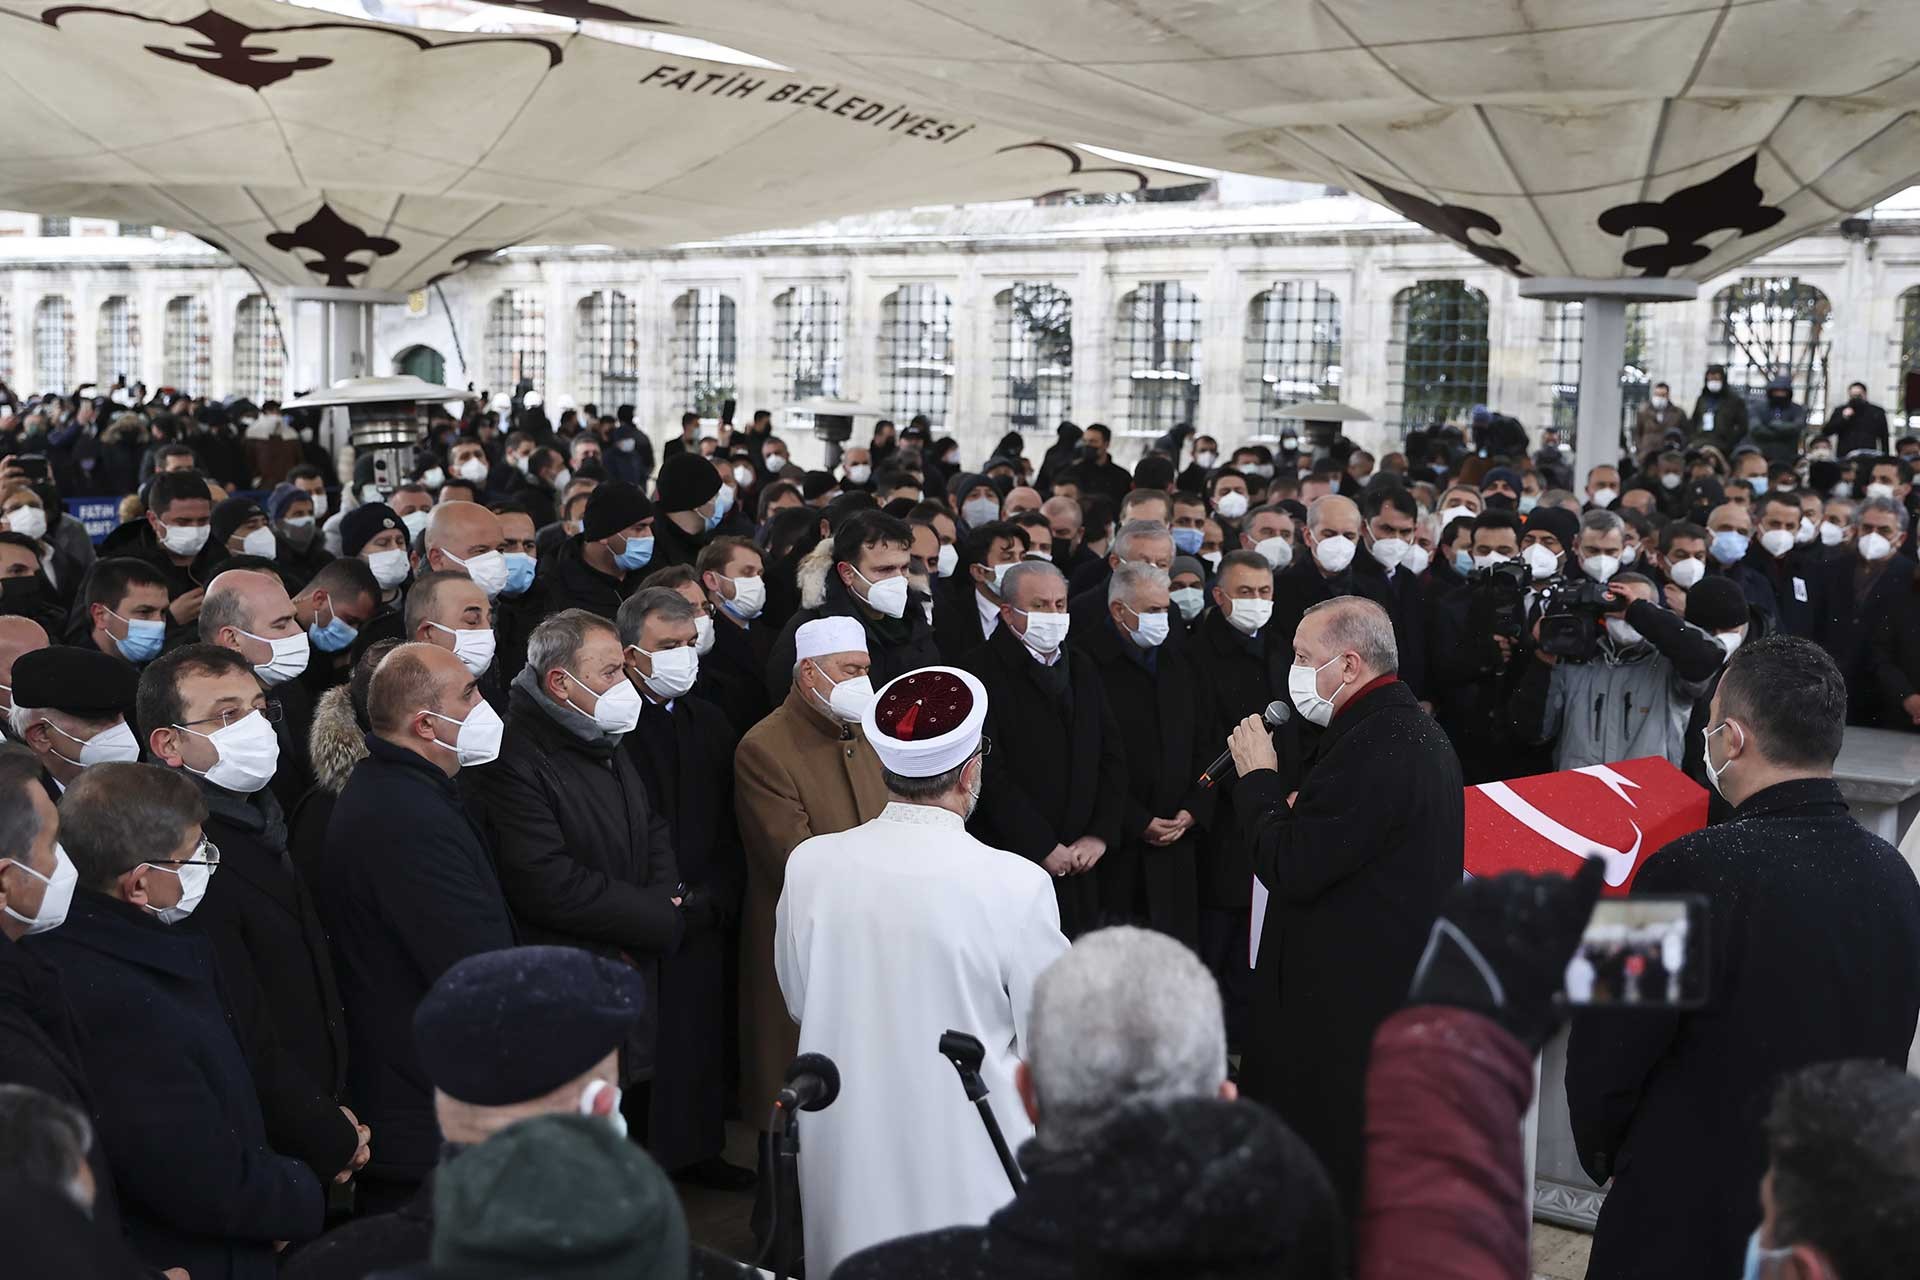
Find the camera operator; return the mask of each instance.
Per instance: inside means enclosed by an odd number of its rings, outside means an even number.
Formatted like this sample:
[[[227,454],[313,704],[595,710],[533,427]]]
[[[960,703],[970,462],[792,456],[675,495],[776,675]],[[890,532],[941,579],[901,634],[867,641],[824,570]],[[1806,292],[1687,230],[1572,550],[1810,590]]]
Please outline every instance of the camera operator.
[[[1468,784],[1522,776],[1551,767],[1546,753],[1517,739],[1508,710],[1520,675],[1525,671],[1528,628],[1526,597],[1532,576],[1520,557],[1521,521],[1510,511],[1490,510],[1472,519],[1469,545],[1473,568],[1467,580],[1434,601],[1431,619],[1430,685],[1437,718],[1452,740]]]
[[[1605,587],[1586,579],[1558,578],[1543,594],[1542,612],[1533,627],[1533,662],[1520,680],[1511,705],[1516,733],[1525,742],[1554,745],[1553,769],[1563,770],[1648,756],[1661,756],[1677,767],[1683,762],[1685,730],[1694,705],[1725,658],[1725,649],[1712,637],[1656,604],[1655,585],[1642,574],[1619,574]]]

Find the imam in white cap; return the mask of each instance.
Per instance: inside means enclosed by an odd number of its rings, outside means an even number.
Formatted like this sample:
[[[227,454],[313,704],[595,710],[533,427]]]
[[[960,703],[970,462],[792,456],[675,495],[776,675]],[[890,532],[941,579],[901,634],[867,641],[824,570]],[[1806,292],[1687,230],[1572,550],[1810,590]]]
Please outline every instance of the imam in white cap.
[[[962,765],[978,748],[989,703],[985,686],[969,672],[949,667],[926,667],[903,674],[886,684],[866,707],[861,720],[864,734],[886,770],[904,777],[934,777]]]
[[[864,628],[853,618],[841,615],[831,615],[805,622],[795,633],[795,661],[848,652],[868,653]]]

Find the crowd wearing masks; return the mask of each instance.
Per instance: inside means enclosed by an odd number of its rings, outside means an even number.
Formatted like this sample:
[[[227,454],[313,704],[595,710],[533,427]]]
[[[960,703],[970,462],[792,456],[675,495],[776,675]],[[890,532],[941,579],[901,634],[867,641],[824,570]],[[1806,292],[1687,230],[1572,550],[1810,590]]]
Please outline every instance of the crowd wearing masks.
[[[830,469],[801,469],[764,410],[742,427],[686,415],[659,449],[629,408],[547,411],[536,395],[438,420],[401,477],[329,459],[297,412],[136,392],[11,403],[0,449],[0,1180],[9,1247],[51,1276],[747,1276],[760,1267],[826,1276],[1525,1276],[1531,1202],[1519,1130],[1536,1088],[1531,1058],[1569,1021],[1561,981],[1600,891],[1600,872],[1463,881],[1463,787],[1654,755],[1708,790],[1711,825],[1649,856],[1633,890],[1707,898],[1715,995],[1702,1011],[1573,1014],[1565,1098],[1581,1163],[1608,1189],[1590,1275],[1903,1276],[1920,1241],[1920,1101],[1903,1067],[1920,1013],[1920,884],[1897,851],[1853,822],[1831,773],[1847,725],[1920,731],[1920,571],[1907,548],[1920,436],[1896,439],[1862,387],[1821,426],[1780,378],[1749,396],[1713,366],[1690,413],[1660,383],[1611,464],[1574,476],[1564,444],[1484,406],[1378,457],[1343,437],[1237,445],[1179,426],[1123,466],[1106,425],[1064,423],[1044,450],[1013,432],[977,464],[922,417],[839,448]],[[802,1053],[832,1058],[845,1088],[783,1165],[787,1068]],[[1025,1179],[1017,1193],[937,1041],[955,1028],[980,1037],[987,1102]],[[694,1243],[680,1195],[693,1188],[736,1196],[755,1245],[734,1259]],[[94,544],[62,496],[123,495],[122,522]],[[729,1122],[758,1134],[755,1168],[726,1158]]]

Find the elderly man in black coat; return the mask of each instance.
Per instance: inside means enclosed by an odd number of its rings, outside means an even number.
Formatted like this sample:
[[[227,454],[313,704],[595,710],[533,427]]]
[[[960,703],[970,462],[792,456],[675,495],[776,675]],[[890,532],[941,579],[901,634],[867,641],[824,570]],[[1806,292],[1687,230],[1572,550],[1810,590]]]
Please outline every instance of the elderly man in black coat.
[[[754,1186],[755,1174],[721,1160],[728,1098],[727,1071],[734,984],[728,981],[745,881],[745,863],[733,803],[733,756],[736,742],[724,711],[689,690],[700,666],[695,650],[699,609],[676,590],[650,587],[623,604],[618,619],[627,674],[644,699],[639,724],[621,745],[644,783],[653,811],[669,822],[679,878],[686,885],[681,912],[685,925],[678,948],[660,958],[657,1046],[648,1135],[649,1150],[667,1170],[683,1180],[740,1189]]]
[[[1195,783],[1204,765],[1195,738],[1200,709],[1197,678],[1186,653],[1168,644],[1172,616],[1168,575],[1153,565],[1129,563],[1114,571],[1105,588],[1106,610],[1082,620],[1077,616],[1071,630],[1073,655],[1096,668],[1117,727],[1127,764],[1120,846],[1103,857],[1095,869],[1106,919],[1147,924],[1197,949],[1199,944],[1197,848],[1200,824],[1212,813],[1214,792]]]
[[[438,1159],[440,1140],[432,1109],[431,1086],[415,1051],[410,1022],[419,1000],[447,968],[467,956],[513,945],[514,931],[486,843],[462,803],[455,777],[465,766],[491,759],[499,746],[500,720],[480,695],[477,680],[450,650],[417,643],[397,646],[378,664],[369,686],[367,750],[337,799],[327,828],[326,855],[315,863],[314,894],[332,948],[349,1034],[349,1094],[361,1119],[380,1135],[370,1163],[357,1180],[361,1212],[385,1212],[405,1202]]]
[[[1831,771],[1843,737],[1846,690],[1834,660],[1809,640],[1776,634],[1741,646],[1729,660],[1712,701],[1704,766],[1734,810],[1731,821],[1685,836],[1651,855],[1633,884],[1633,894],[1699,894],[1708,898],[1708,1006],[1684,1013],[1590,1011],[1576,1018],[1568,1048],[1567,1097],[1581,1162],[1596,1180],[1614,1179],[1595,1233],[1591,1278],[1735,1275],[1760,1214],[1760,1182],[1768,1164],[1762,1123],[1780,1077],[1813,1062],[1867,1057],[1904,1067],[1920,1009],[1920,882],[1897,850],[1853,821]]]
[[[1324,727],[1298,792],[1290,796],[1263,722],[1250,716],[1231,735],[1233,758],[1240,775],[1236,804],[1257,875],[1270,893],[1257,964],[1254,1036],[1244,1076],[1248,1095],[1272,1104],[1320,1155],[1345,1206],[1357,1208],[1363,1152],[1364,1084],[1373,1033],[1402,1002],[1443,897],[1461,879],[1464,851],[1464,796],[1460,765],[1445,735],[1397,676],[1398,656],[1388,611],[1370,600],[1342,598],[1309,608],[1294,635],[1289,692],[1300,719]]]
[[[979,840],[1039,862],[1055,879],[1063,931],[1071,938],[1101,923],[1102,911],[1096,865],[1121,843],[1128,782],[1124,745],[1094,662],[1073,660],[1065,643],[1069,628],[1066,579],[1050,562],[1031,561],[1012,567],[1003,578],[1001,626],[960,664],[979,678],[990,693],[985,732],[993,748],[987,758],[981,798],[968,827]]]
[[[200,829],[206,810],[189,780],[151,765],[107,763],[90,768],[63,796],[60,837],[77,871],[77,891],[64,923],[28,944],[58,970],[73,1012],[83,1069],[92,1088],[96,1132],[113,1169],[129,1244],[146,1264],[224,1280],[273,1280],[278,1243],[318,1235],[324,1214],[323,1181],[305,1162],[275,1150],[249,1061],[258,1028],[240,1025],[230,1004],[211,943],[183,923],[196,905],[215,866]]]
[[[641,776],[621,743],[638,724],[643,700],[628,675],[619,633],[614,624],[584,610],[565,610],[544,621],[529,638],[528,664],[511,683],[507,727],[498,760],[464,782],[492,837],[502,890],[527,942],[575,946],[631,962],[647,982],[650,1011],[658,1008],[658,961],[680,946],[686,923],[670,823],[651,803]],[[653,1078],[656,1017],[650,1016],[631,1034],[622,1066],[622,1085],[644,1084]],[[634,1091],[625,1104],[637,1135],[646,1134],[648,1112],[644,1089]]]

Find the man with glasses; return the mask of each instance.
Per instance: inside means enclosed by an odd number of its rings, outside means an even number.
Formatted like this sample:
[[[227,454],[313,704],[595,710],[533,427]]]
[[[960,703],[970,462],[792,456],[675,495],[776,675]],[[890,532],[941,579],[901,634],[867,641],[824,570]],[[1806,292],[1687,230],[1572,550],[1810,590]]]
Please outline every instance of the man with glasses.
[[[205,832],[224,853],[228,874],[209,880],[194,920],[212,940],[233,1001],[267,1018],[273,1035],[267,1062],[255,1061],[256,1072],[272,1080],[276,1100],[267,1106],[286,1150],[305,1159],[322,1175],[342,1182],[368,1159],[367,1134],[344,1104],[347,1062],[344,1018],[327,941],[309,894],[288,856],[286,817],[267,783],[279,747],[271,724],[276,712],[246,659],[229,649],[201,643],[174,650],[151,663],[139,682],[137,720],[148,729],[145,745],[154,761],[183,774],[197,785],[206,809]]]
[[[976,840],[967,831],[988,762],[988,688],[967,671],[932,666],[893,679],[862,711],[862,731],[880,759],[889,802],[877,818],[849,831],[811,838],[792,851],[776,915],[775,960],[788,1011],[799,1026],[798,1048],[831,1057],[850,1086],[833,1107],[807,1117],[800,1175],[808,1274],[827,1275],[849,1253],[900,1235],[983,1221],[1010,1198],[1005,1174],[936,1046],[940,1031],[956,1027],[977,1036],[987,1049],[981,1072],[1000,1126],[1013,1149],[1034,1133],[1013,1088],[1013,1068],[1028,1052],[1027,1021],[1035,979],[1067,948],[1049,875],[1035,861]],[[1065,584],[1055,568],[1035,564],[1012,572],[1048,574],[1063,606]]]
[[[212,943],[197,930],[173,928],[199,906],[219,861],[203,837],[206,806],[189,777],[149,765],[110,762],[86,771],[68,791],[60,807],[60,842],[76,868],[78,888],[63,925],[24,944],[58,969],[74,1016],[81,1062],[91,1090],[94,1122],[120,1194],[128,1244],[152,1268],[184,1268],[190,1275],[268,1279],[275,1274],[276,1249],[320,1233],[325,1207],[323,1180],[304,1162],[275,1150],[245,1037],[249,1028],[224,999],[225,979]]]

